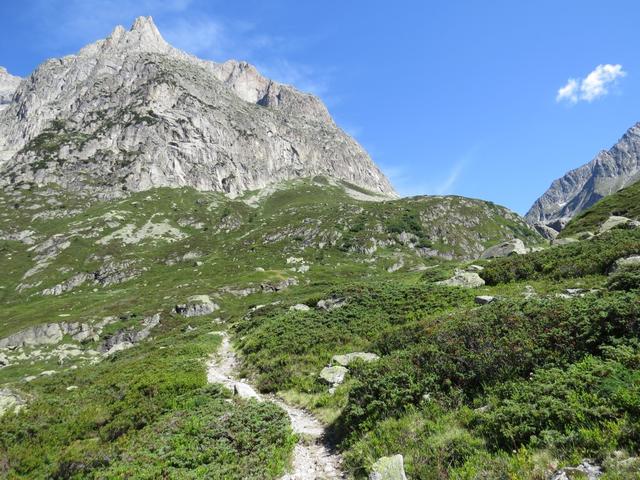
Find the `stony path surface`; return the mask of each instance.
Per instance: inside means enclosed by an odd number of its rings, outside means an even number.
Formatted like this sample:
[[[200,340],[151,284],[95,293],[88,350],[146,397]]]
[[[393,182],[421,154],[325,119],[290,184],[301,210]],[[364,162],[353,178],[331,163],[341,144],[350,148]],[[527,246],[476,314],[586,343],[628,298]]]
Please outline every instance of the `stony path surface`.
[[[277,404],[289,415],[293,431],[301,437],[300,442],[295,446],[292,472],[285,474],[280,480],[303,480],[342,479],[347,478],[341,469],[341,459],[339,455],[333,452],[323,443],[324,427],[314,416],[302,409],[289,405],[279,398],[269,395],[261,395],[246,381],[235,379],[234,374],[237,364],[237,360],[227,333],[222,333],[222,344],[217,355],[209,362],[207,373],[209,383],[218,383],[222,384],[243,398],[254,398],[260,401],[269,401]]]

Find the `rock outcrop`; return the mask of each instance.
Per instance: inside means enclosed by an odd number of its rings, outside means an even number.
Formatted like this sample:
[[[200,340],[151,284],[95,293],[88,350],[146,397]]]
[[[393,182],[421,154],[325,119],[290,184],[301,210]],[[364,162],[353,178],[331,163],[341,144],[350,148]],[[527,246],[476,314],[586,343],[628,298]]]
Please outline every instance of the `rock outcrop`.
[[[602,151],[590,162],[576,169],[572,170],[562,177],[554,181],[549,188],[533,205],[524,218],[532,223],[541,222],[552,227],[556,230],[561,230],[572,217],[591,206],[600,199],[640,180],[640,122],[629,129],[618,142],[609,151]]]
[[[187,303],[178,305],[175,308],[176,313],[186,317],[190,317],[201,316],[210,314],[219,309],[218,305],[212,301],[208,295],[195,295],[188,298]]]
[[[174,48],[165,42],[150,17],[137,18],[129,32],[119,25],[108,38],[89,45],[76,54],[45,62],[20,84],[0,114],[0,183],[57,183],[69,189],[109,198],[162,186],[190,186],[203,191],[220,191],[232,196],[282,180],[319,175],[340,179],[385,196],[396,196],[393,188],[360,145],[335,125],[326,108],[318,98],[265,78],[252,66],[243,62],[231,61],[221,64],[200,60]]]
[[[9,74],[5,68],[0,67],[0,111],[2,111],[10,102],[21,81],[21,78]]]

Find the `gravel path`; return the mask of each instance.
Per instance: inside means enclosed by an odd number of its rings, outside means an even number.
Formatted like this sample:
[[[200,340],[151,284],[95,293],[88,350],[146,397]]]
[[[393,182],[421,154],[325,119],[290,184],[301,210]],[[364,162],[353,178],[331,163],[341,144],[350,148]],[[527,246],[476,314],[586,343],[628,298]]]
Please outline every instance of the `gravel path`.
[[[343,479],[348,477],[341,471],[341,459],[339,455],[331,451],[323,442],[325,428],[314,416],[302,409],[289,405],[277,397],[270,395],[261,395],[246,381],[234,379],[234,374],[237,364],[237,360],[227,334],[222,332],[222,344],[218,353],[209,363],[207,374],[209,383],[219,383],[224,385],[242,398],[254,398],[260,401],[270,401],[281,407],[289,415],[293,431],[301,437],[300,442],[294,448],[293,471],[284,475],[280,480],[302,480]]]

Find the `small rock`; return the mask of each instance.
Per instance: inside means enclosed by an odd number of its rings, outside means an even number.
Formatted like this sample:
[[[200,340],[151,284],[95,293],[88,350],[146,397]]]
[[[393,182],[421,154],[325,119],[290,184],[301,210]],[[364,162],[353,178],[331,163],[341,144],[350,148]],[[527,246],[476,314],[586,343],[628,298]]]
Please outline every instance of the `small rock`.
[[[369,480],[407,480],[407,479],[404,469],[403,456],[399,454],[387,457],[383,457],[377,460],[372,467],[371,472],[369,476]]]
[[[581,480],[586,478],[586,480],[598,480],[603,474],[601,467],[591,463],[587,460],[583,460],[581,464],[576,467],[566,467],[557,471],[551,476],[550,480]]]
[[[304,304],[297,304],[290,307],[289,310],[294,311],[309,311],[310,309],[310,307]]]
[[[458,270],[456,270],[454,276],[449,279],[437,282],[436,283],[440,285],[460,287],[467,288],[476,288],[484,285],[485,281],[475,272],[469,272]]]
[[[65,388],[67,389],[65,390],[70,391],[77,390],[79,387],[75,385],[71,385]]]
[[[478,265],[472,264],[473,265],[469,265],[466,269],[467,272],[474,272],[478,273],[484,270],[484,267]]]
[[[494,296],[482,295],[484,296],[476,296],[474,300],[476,304],[483,305],[488,304],[496,300]]]

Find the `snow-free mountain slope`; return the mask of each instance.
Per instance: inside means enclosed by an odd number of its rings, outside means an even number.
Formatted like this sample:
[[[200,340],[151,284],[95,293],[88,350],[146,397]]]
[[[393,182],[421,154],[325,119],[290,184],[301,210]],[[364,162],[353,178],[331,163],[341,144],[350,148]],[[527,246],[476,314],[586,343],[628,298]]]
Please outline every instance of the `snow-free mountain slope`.
[[[234,61],[218,64],[198,59],[176,49],[165,42],[150,17],[137,18],[129,32],[118,26],[110,36],[85,47],[77,54],[45,62],[19,86],[12,100],[0,115],[0,175],[4,184],[25,182],[39,184],[56,183],[75,191],[88,190],[101,197],[117,197],[128,191],[140,191],[159,186],[189,186],[205,191],[220,191],[234,196],[244,191],[261,188],[276,181],[321,174],[343,180],[384,196],[396,196],[393,187],[359,144],[336,126],[322,102],[313,96],[262,77],[250,64]]]
[[[541,222],[554,227],[558,230],[564,227],[569,220],[582,211],[588,208],[602,198],[636,182],[640,177],[640,122],[629,129],[615,145],[609,151],[602,151],[590,162],[569,172],[552,183],[550,187],[533,205],[526,215],[527,220],[531,222]]]

